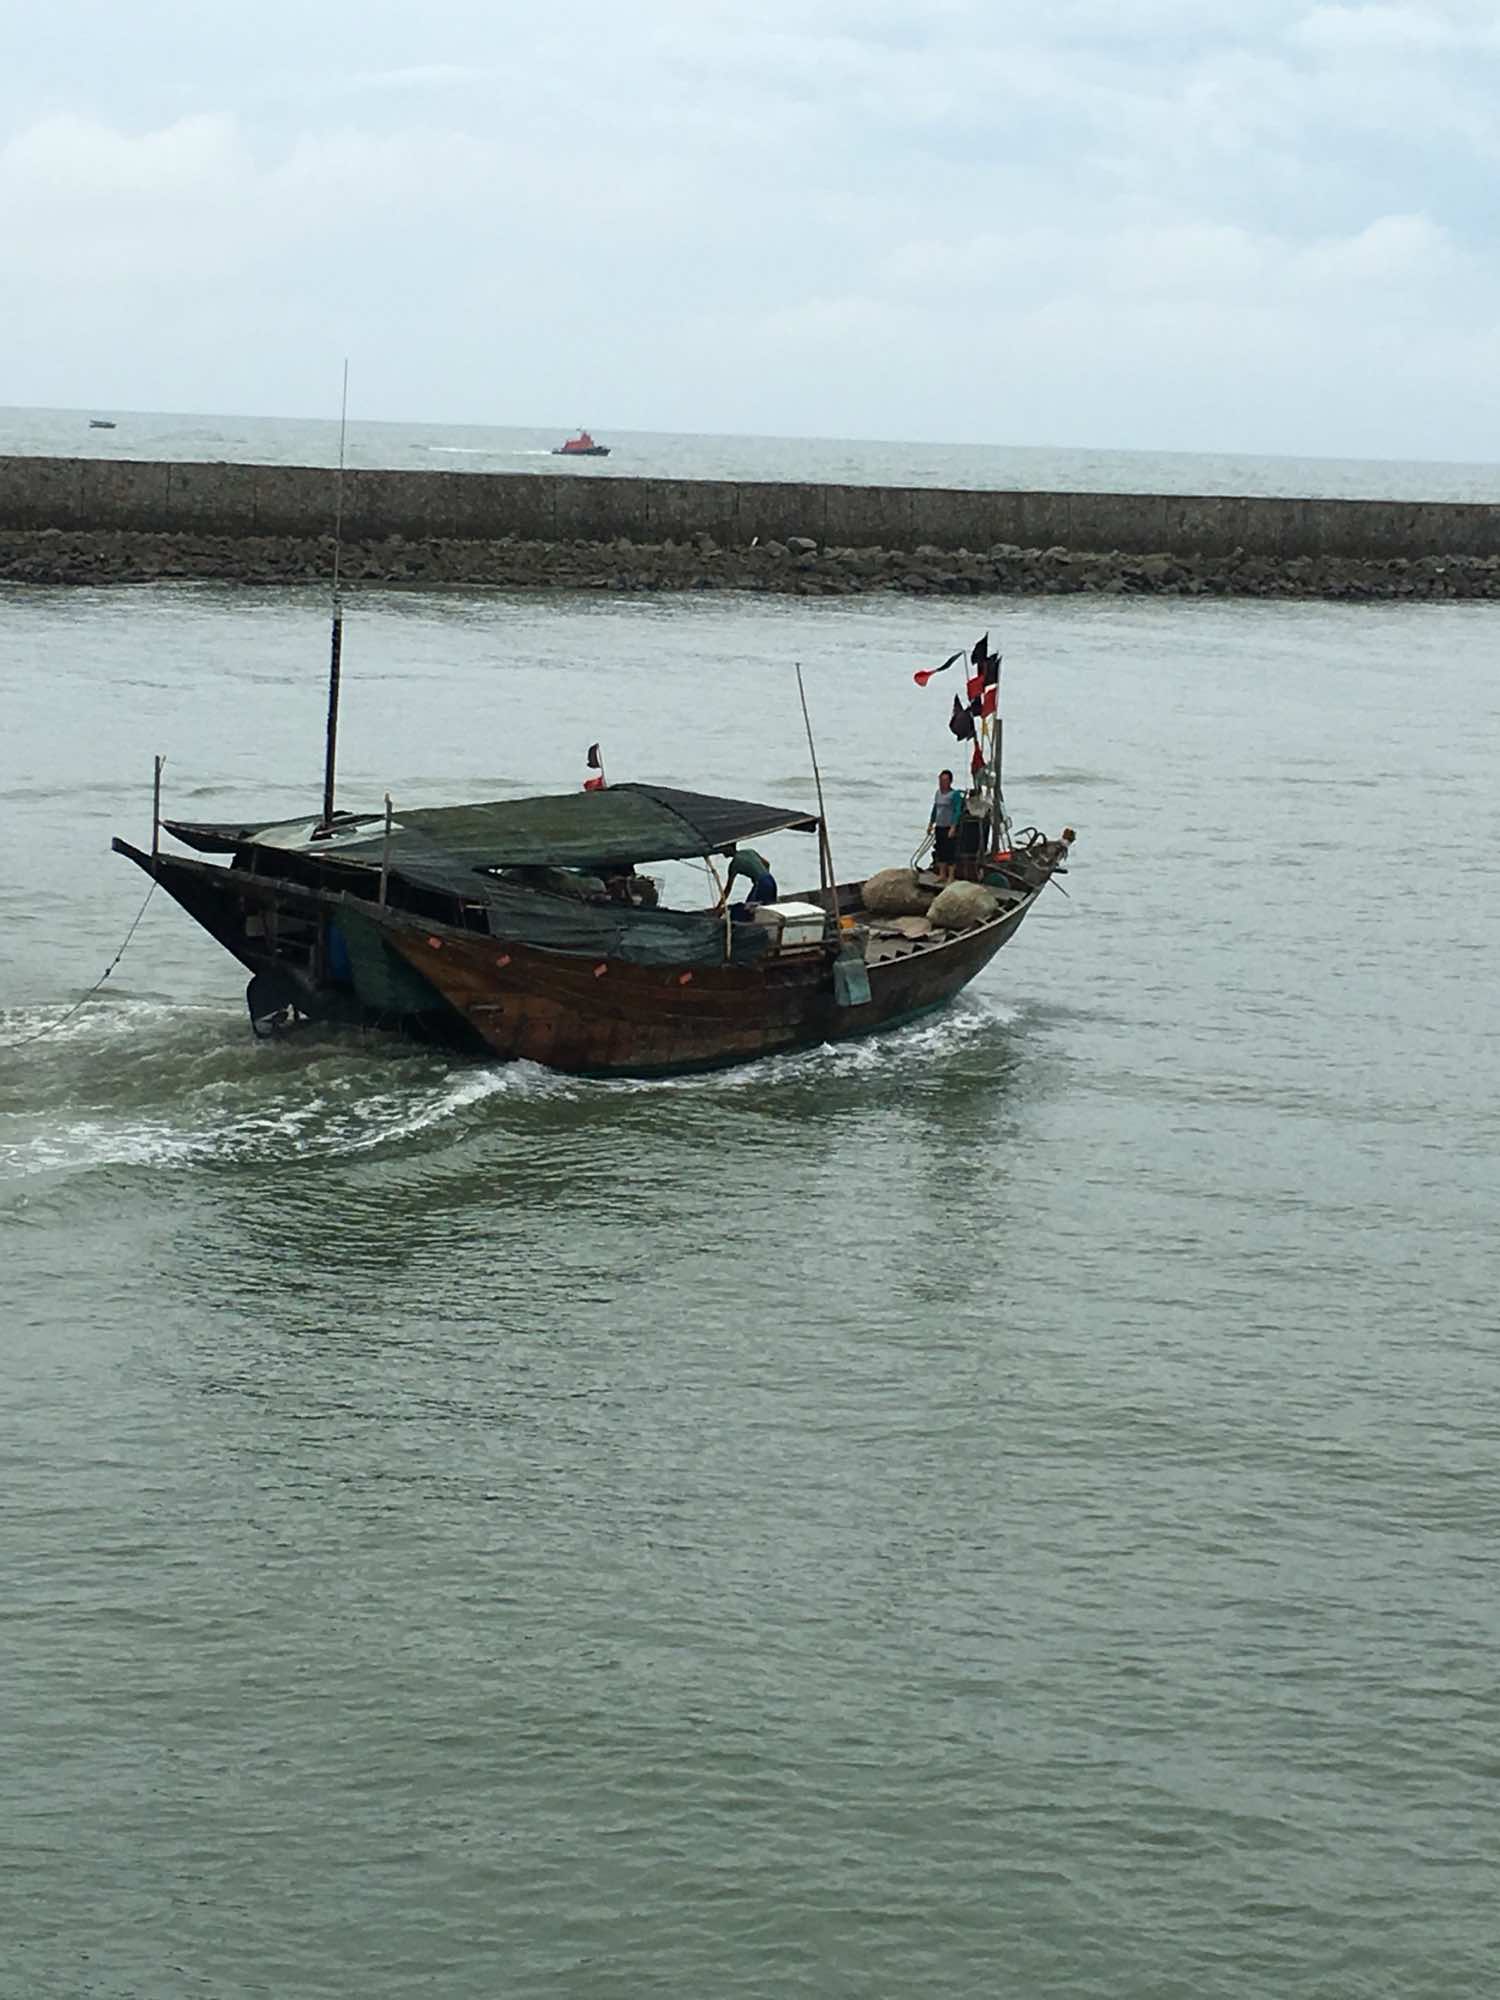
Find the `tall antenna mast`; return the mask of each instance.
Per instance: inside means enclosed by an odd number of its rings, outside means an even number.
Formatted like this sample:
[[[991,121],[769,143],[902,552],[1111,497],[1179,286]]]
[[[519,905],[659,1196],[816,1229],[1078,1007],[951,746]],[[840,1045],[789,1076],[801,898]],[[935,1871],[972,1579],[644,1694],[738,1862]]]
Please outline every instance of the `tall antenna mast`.
[[[997,683],[997,707],[993,718],[992,759],[992,805],[991,850],[996,851],[1010,847],[1010,823],[1003,795],[1003,717],[1000,710]]]
[[[333,830],[338,711],[340,690],[342,641],[342,609],[340,585],[341,540],[346,446],[348,377],[349,362],[344,359],[336,491],[329,684],[322,816],[314,837],[328,837]]]
[[[828,896],[829,930],[838,932],[837,879],[834,873],[821,778],[800,663],[796,663],[795,669],[799,695],[815,785],[819,817],[820,874],[823,878]]]

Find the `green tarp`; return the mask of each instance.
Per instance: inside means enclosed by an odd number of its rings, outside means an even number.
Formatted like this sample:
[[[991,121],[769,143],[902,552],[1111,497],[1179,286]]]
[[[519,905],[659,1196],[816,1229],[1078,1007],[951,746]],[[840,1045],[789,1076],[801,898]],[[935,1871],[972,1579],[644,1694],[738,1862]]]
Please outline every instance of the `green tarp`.
[[[815,831],[817,819],[804,811],[644,784],[625,783],[603,790],[434,808],[397,809],[391,845],[391,867],[401,870],[404,849],[430,869],[437,849],[458,870],[530,865],[598,869],[700,856],[783,829]],[[352,826],[340,826],[326,846],[297,837],[302,822],[208,824],[171,821],[166,830],[202,852],[227,852],[250,845],[326,854],[329,859],[379,862],[385,841],[382,818],[368,815]]]
[[[485,908],[488,933],[570,955],[591,955],[653,965],[741,962],[763,954],[769,937],[762,926],[726,923],[713,913],[647,909],[595,897],[561,894],[498,877],[498,869],[576,870],[599,876],[630,866],[702,856],[783,829],[816,831],[817,819],[799,810],[634,783],[607,790],[395,812],[388,854],[392,883],[440,893]],[[308,863],[357,869],[370,894],[387,848],[383,816],[343,816],[327,841],[312,840],[313,820],[244,823],[163,822],[169,834],[202,852],[253,856],[257,874],[275,873],[278,854],[300,876]],[[351,955],[366,941],[350,936]],[[362,970],[373,978],[373,961]]]

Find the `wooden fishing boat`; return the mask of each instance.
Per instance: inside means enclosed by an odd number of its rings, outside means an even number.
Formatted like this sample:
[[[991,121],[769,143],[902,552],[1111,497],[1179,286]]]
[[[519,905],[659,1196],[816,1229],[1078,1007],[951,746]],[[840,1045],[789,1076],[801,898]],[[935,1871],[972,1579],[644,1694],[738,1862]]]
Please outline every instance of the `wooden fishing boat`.
[[[784,831],[817,835],[820,861],[828,854],[821,818],[805,811],[634,783],[576,794],[293,823],[211,824],[166,820],[162,830],[212,861],[141,850],[118,838],[113,847],[145,870],[252,974],[247,994],[253,1027],[264,1035],[308,1022],[382,1026],[475,1051],[587,1075],[659,1075],[706,1069],[891,1028],[950,1001],[1011,940],[1046,884],[1067,865],[1068,843],[1031,833],[973,870],[994,892],[996,913],[958,932],[932,931],[867,910],[861,882],[830,882],[756,912],[667,910],[637,898],[641,865],[729,854],[737,843]]]

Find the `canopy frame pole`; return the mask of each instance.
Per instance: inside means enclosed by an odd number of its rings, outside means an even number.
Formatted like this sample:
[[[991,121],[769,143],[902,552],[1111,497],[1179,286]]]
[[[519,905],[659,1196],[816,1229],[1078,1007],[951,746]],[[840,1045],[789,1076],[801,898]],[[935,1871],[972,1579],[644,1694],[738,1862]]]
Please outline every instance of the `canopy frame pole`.
[[[708,854],[703,857],[715,887],[719,903],[724,913],[725,935],[725,963],[732,961],[733,942],[732,919],[729,906],[727,884],[721,883],[712,855]]]
[[[151,858],[153,878],[157,875],[159,868],[160,836],[161,820],[160,815],[163,766],[166,760],[164,755],[157,754],[154,758]]]
[[[392,829],[392,796],[387,792],[384,796],[384,828],[378,901],[381,908],[387,905]]]

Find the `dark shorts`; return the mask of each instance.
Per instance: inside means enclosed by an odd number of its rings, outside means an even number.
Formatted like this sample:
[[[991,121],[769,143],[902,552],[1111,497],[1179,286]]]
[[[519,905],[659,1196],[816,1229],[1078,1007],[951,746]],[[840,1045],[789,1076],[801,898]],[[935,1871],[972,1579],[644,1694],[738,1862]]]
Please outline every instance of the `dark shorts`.
[[[751,905],[775,903],[778,894],[776,881],[771,874],[767,873],[757,878],[745,897],[745,904]]]
[[[956,845],[955,828],[939,826],[934,828],[934,861],[940,865],[951,864],[955,857]]]

